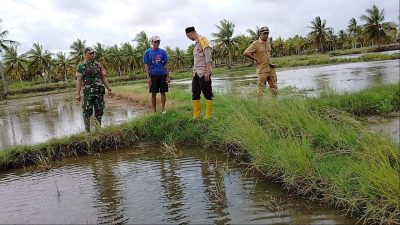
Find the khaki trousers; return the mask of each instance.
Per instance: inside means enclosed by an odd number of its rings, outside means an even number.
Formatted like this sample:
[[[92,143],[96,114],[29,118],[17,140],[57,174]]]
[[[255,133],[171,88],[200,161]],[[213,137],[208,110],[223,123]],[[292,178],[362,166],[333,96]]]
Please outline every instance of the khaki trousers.
[[[275,70],[275,68],[271,68],[271,70],[270,72],[257,74],[258,80],[258,86],[257,95],[260,97],[264,95],[264,91],[266,87],[266,83],[268,82],[269,87],[272,94],[275,95],[277,94],[277,88],[278,90],[277,82],[277,78]]]

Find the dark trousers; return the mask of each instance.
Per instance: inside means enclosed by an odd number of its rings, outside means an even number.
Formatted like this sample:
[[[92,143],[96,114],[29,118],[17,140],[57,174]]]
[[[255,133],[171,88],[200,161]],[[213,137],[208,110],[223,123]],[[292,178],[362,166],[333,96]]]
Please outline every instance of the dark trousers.
[[[209,81],[205,81],[203,76],[200,78],[196,73],[192,80],[192,100],[199,100],[201,96],[200,97],[201,93],[202,92],[204,96],[207,100],[212,100],[213,96],[212,90],[211,73]]]

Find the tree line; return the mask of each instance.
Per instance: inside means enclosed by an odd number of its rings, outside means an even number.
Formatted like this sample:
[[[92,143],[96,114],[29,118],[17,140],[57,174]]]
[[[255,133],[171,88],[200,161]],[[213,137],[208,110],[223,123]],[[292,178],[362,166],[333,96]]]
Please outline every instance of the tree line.
[[[319,53],[336,50],[356,48],[393,43],[399,43],[400,37],[397,24],[393,22],[385,22],[384,11],[373,5],[365,14],[360,16],[361,24],[355,18],[351,18],[346,29],[342,29],[335,33],[333,28],[328,26],[325,20],[318,16],[313,19],[307,27],[311,31],[305,36],[296,35],[285,40],[280,37],[275,39],[270,38],[273,49],[273,57]],[[23,81],[35,81],[39,80],[44,82],[67,81],[74,77],[76,66],[83,61],[83,50],[87,46],[85,40],[78,39],[71,44],[69,54],[61,51],[54,54],[47,50],[39,43],[35,43],[30,50],[22,54],[18,54],[18,42],[6,39],[9,32],[0,27],[0,53],[2,57],[0,64],[4,63],[4,73],[2,79],[3,86],[7,81],[19,81],[23,86]],[[135,36],[133,45],[129,42],[118,45],[106,46],[99,42],[92,46],[96,52],[96,60],[105,66],[111,76],[118,76],[136,73],[143,70],[143,54],[145,50],[151,47],[149,38],[143,30]],[[249,46],[251,42],[258,39],[259,26],[245,31],[247,33],[234,36],[235,24],[229,20],[223,19],[215,26],[217,31],[209,37],[212,48],[213,60],[216,65],[228,65],[250,62],[243,55],[244,50]],[[192,52],[195,45],[190,45],[187,49],[165,47],[170,59],[170,64],[172,71],[188,70],[192,65]]]

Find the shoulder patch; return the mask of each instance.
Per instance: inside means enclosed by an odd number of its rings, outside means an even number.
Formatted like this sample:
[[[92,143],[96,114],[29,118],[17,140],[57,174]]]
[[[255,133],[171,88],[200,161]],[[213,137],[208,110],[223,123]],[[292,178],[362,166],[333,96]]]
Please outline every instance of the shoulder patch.
[[[199,37],[199,42],[202,49],[204,50],[205,48],[209,47],[209,43],[206,37],[202,36]]]

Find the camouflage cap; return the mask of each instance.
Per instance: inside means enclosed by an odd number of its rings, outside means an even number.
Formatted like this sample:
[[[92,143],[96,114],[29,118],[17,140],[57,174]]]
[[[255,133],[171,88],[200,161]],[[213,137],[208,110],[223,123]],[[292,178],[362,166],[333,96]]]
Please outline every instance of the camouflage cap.
[[[259,31],[260,34],[265,32],[269,33],[269,28],[265,26],[266,27],[261,27]]]

